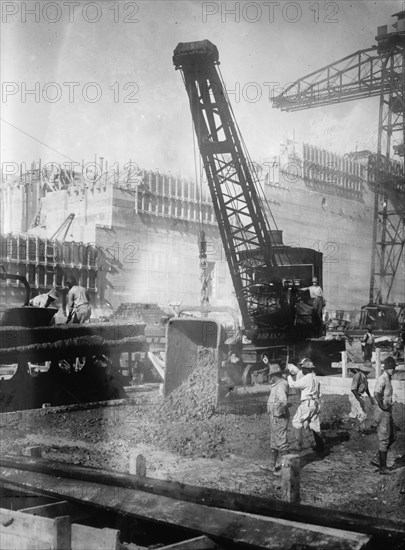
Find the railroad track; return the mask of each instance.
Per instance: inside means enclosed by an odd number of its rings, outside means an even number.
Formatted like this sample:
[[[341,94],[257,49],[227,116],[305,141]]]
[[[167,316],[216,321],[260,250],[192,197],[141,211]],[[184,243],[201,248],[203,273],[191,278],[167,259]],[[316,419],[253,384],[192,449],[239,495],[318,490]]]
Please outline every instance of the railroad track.
[[[331,548],[344,550],[355,549],[400,548],[405,535],[405,522],[392,521],[272,500],[149,478],[140,469],[137,476],[75,466],[41,459],[2,455],[0,459],[0,482],[2,487],[0,533],[3,550],[10,548],[26,549],[41,548],[96,550],[133,550],[153,547],[202,550],[206,548],[309,549]],[[32,544],[33,537],[44,530],[50,530],[54,546],[24,546],[20,540],[16,543],[16,535]],[[41,521],[45,518],[52,521],[47,527],[35,525],[35,521]],[[88,529],[97,529],[90,537]]]

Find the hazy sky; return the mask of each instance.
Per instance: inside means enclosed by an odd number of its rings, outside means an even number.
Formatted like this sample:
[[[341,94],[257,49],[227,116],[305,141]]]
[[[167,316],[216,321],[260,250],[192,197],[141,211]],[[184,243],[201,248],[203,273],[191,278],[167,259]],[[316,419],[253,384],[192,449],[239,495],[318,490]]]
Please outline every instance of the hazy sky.
[[[351,53],[375,44],[376,26],[393,23],[391,15],[405,9],[403,1],[238,2],[162,1],[111,2],[45,1],[39,2],[2,1],[2,101],[1,106],[2,126],[2,163],[37,160],[63,162],[68,159],[92,161],[96,154],[121,165],[130,159],[143,168],[167,170],[192,176],[194,172],[191,119],[186,92],[179,73],[174,70],[172,59],[173,50],[179,42],[208,39],[218,46],[222,73],[233,102],[234,111],[252,158],[259,160],[278,152],[280,142],[295,129],[296,138],[342,153],[359,148],[376,149],[378,98],[294,113],[285,113],[272,108],[269,95],[269,81],[281,86]]]

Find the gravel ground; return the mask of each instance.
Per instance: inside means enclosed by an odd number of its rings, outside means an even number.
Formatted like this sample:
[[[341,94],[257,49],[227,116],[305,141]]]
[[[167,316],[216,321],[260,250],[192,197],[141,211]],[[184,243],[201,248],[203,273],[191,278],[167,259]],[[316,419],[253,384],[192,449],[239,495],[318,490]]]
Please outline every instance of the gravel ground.
[[[280,498],[280,478],[260,469],[259,465],[265,463],[269,453],[269,422],[261,403],[250,402],[248,407],[233,403],[219,409],[215,407],[216,383],[215,356],[207,350],[201,350],[197,367],[183,384],[164,401],[157,391],[136,393],[124,404],[82,410],[58,411],[54,409],[45,409],[35,414],[24,414],[21,420],[0,427],[0,452],[6,454],[22,454],[27,446],[42,445],[43,457],[75,464],[128,472],[131,455],[144,454],[147,462],[147,475],[157,478],[175,480],[191,484],[273,498]],[[372,407],[368,404],[368,435],[359,434],[357,427],[347,416],[350,409],[349,397],[325,395],[323,399],[321,416],[323,432],[328,451],[322,458],[311,451],[312,436],[307,433],[301,460],[301,503],[366,514],[372,516],[405,519],[405,434],[403,429],[398,434],[397,440],[389,454],[389,464],[392,468],[390,476],[380,476],[370,462],[378,447]],[[404,427],[405,406],[394,404],[394,421],[399,426]],[[291,417],[297,408],[297,397],[293,394],[289,400]]]
[[[267,416],[263,414],[208,413],[199,417],[187,415],[187,410],[183,407],[183,413],[170,420],[164,417],[168,407],[156,391],[145,394],[137,394],[127,404],[79,411],[57,412],[46,410],[35,416],[25,415],[24,422],[0,428],[0,452],[8,454],[21,454],[27,446],[42,445],[44,458],[64,461],[69,463],[128,472],[131,453],[143,454],[147,461],[147,476],[163,479],[171,479],[218,489],[276,498],[280,497],[280,479],[262,471],[258,465],[265,463],[269,449],[269,429]],[[390,518],[405,519],[405,442],[404,431],[399,432],[397,441],[389,455],[389,462],[394,468],[390,476],[380,476],[369,463],[377,448],[377,436],[372,426],[368,435],[361,436],[351,422],[341,422],[350,409],[348,398],[339,396],[325,396],[323,404],[323,430],[330,453],[321,458],[310,450],[311,436],[307,436],[301,475],[301,497],[303,503]],[[403,426],[404,407],[396,404],[394,408],[394,417],[397,424]],[[293,401],[291,409],[292,415],[297,405]]]

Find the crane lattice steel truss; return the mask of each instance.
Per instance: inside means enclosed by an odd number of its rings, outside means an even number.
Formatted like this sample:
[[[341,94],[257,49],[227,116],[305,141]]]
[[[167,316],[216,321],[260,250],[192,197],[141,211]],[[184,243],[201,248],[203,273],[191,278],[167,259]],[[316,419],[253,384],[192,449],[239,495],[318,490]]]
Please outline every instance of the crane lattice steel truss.
[[[233,115],[225,95],[225,88],[217,68],[218,62],[218,50],[213,44],[206,40],[200,42],[179,44],[175,50],[173,60],[176,68],[181,70],[189,97],[191,110],[200,150],[212,197],[216,216],[232,278],[245,326],[253,322],[252,313],[258,306],[255,296],[250,289],[254,284],[253,268],[275,266],[270,228],[264,215],[261,202],[256,189],[255,175],[248,164],[246,152]],[[251,253],[248,258],[244,254],[247,250]]]
[[[273,100],[273,105],[285,111],[295,111],[376,96],[380,96],[377,155],[369,158],[369,179],[375,193],[373,236],[373,243],[369,299],[371,303],[388,302],[405,247],[405,186],[403,161],[395,161],[394,156],[404,157],[405,130],[404,123],[405,63],[405,11],[394,15],[397,19],[393,32],[388,32],[387,26],[379,27],[376,39],[378,45],[359,51],[301,78],[288,87],[284,92]]]

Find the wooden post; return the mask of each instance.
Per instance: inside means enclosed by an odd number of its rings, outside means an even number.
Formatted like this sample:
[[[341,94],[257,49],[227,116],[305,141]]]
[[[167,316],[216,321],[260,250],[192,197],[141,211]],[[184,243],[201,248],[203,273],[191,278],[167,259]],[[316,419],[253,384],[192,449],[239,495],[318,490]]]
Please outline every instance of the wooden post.
[[[42,456],[42,450],[40,446],[32,446],[26,448],[27,455],[33,458],[41,458]]]
[[[378,379],[381,374],[381,348],[377,347],[376,350],[376,379]]]
[[[129,471],[131,475],[136,475],[140,477],[146,477],[146,461],[145,457],[141,454],[135,455],[135,453],[132,453],[130,457]]]
[[[53,547],[58,550],[72,550],[71,539],[71,523],[70,516],[62,516],[54,519],[54,524],[55,528],[54,535],[54,543]]]
[[[343,351],[339,353],[341,353],[342,371],[342,379],[346,379],[347,377],[347,352],[345,351]]]
[[[141,454],[138,454],[136,458],[136,475],[142,477],[146,477],[146,461],[145,457]]]
[[[289,502],[299,503],[300,499],[300,459],[298,455],[290,454],[284,456],[282,460],[281,475],[281,488],[282,494],[281,496],[282,500]]]

